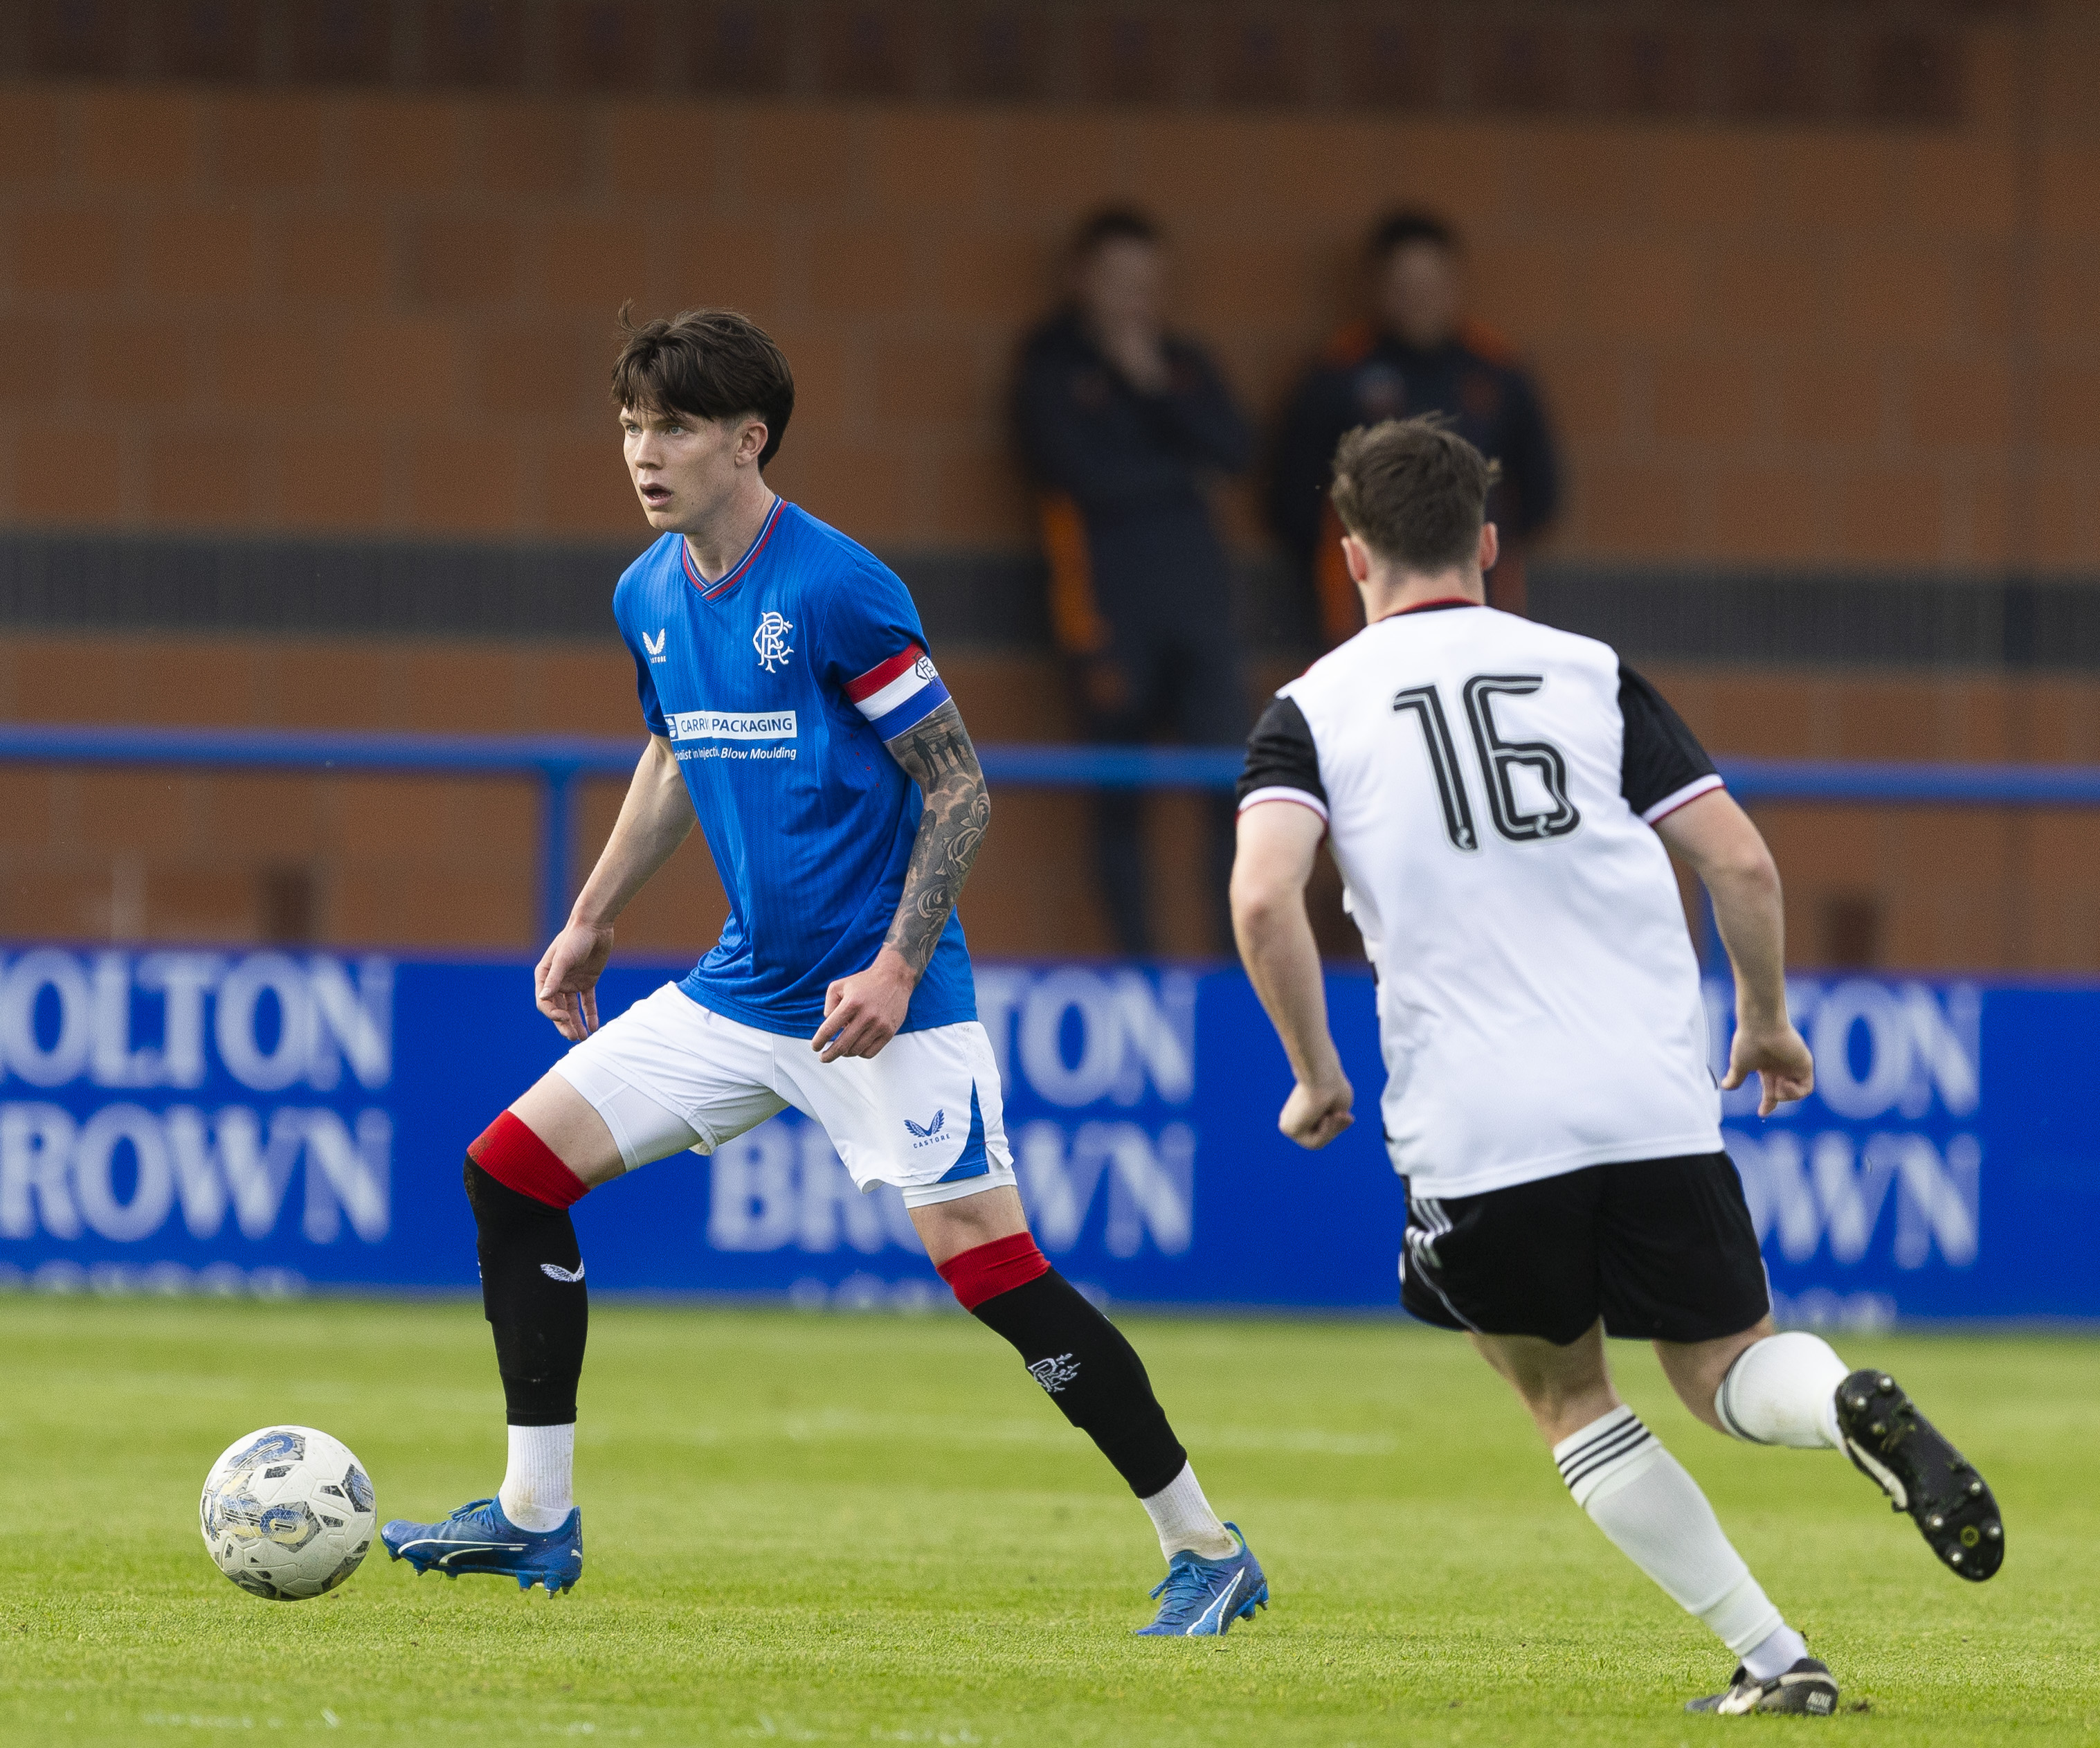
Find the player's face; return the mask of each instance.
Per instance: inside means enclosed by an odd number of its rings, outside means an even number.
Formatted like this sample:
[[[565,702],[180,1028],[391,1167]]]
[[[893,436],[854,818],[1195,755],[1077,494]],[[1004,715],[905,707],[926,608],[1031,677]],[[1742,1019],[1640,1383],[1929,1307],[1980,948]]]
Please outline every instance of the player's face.
[[[739,467],[748,465],[764,443],[764,426],[748,419],[708,420],[679,412],[624,408],[620,414],[625,461],[647,520],[659,532],[699,532],[729,499],[737,486]]]
[[[1425,348],[1440,345],[1450,337],[1457,324],[1459,301],[1459,281],[1457,264],[1448,249],[1426,241],[1404,244],[1387,256],[1375,285],[1379,313],[1385,328],[1410,345]]]
[[[1163,324],[1165,266],[1159,247],[1136,239],[1118,238],[1097,246],[1078,271],[1076,290],[1088,319],[1098,331],[1111,333],[1132,332],[1156,333]]]

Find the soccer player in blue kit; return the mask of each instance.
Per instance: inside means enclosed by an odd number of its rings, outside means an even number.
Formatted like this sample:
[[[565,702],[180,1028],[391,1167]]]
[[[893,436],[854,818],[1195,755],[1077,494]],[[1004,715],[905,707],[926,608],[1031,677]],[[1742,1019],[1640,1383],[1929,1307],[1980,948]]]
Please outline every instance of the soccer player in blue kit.
[[[604,851],[536,971],[536,1004],[573,1048],[470,1146],[465,1173],[509,1423],[509,1467],[499,1492],[434,1523],[390,1521],[381,1531],[390,1555],[425,1571],[494,1573],[559,1593],[582,1571],[580,1513],[571,1499],[574,1434],[587,1322],[585,1269],[568,1208],[598,1183],[691,1148],[707,1153],[791,1105],[823,1124],[858,1187],[895,1185],[933,1264],[967,1310],[1009,1341],[1066,1418],[1088,1433],[1145,1506],[1170,1565],[1149,1635],[1220,1635],[1268,1600],[1266,1578],[1236,1529],[1215,1517],[1128,1341],[1046,1261],[1029,1232],[1003,1127],[1000,1086],[955,905],[990,818],[983,774],[903,585],[871,553],[770,491],[762,475],[784,435],[795,394],[787,359],[753,322],[710,309],[629,326],[611,380],[630,476],[658,540],[622,576],[613,600],[651,737]],[[615,918],[687,836],[697,816],[730,903],[720,941],[690,973],[600,1026],[594,987],[613,947]]]

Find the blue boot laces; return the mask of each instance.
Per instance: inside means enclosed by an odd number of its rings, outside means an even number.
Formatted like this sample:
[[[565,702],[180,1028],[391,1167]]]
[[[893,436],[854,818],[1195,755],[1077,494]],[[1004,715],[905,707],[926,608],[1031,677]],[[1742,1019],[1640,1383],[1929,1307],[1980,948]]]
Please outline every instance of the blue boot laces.
[[[1162,1614],[1175,1609],[1185,1610],[1205,1600],[1210,1574],[1206,1569],[1218,1563],[1203,1562],[1194,1557],[1171,1565],[1167,1575],[1149,1594],[1155,1600],[1165,1594],[1168,1599],[1162,1609]]]

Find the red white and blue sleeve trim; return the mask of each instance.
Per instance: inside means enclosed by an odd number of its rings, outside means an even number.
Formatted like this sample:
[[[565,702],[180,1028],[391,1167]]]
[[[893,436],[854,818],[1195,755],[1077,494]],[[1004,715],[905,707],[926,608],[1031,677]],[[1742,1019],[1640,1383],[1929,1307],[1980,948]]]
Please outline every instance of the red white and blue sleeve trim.
[[[950,699],[931,659],[915,642],[851,681],[845,686],[846,695],[884,741],[892,740],[915,726]]]
[[[1237,810],[1242,812],[1255,806],[1271,801],[1286,801],[1303,806],[1314,812],[1324,823],[1329,819],[1329,810],[1325,800],[1294,785],[1273,784],[1254,788],[1241,798]]]
[[[1640,814],[1643,820],[1652,826],[1664,818],[1701,795],[1725,788],[1724,779],[1717,774],[1709,773],[1700,777],[1657,801]]]

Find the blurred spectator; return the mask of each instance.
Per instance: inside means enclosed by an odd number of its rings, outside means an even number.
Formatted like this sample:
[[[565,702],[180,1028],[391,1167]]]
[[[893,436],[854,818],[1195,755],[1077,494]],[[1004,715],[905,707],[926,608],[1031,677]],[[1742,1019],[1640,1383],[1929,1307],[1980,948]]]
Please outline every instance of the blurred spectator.
[[[1361,626],[1361,607],[1339,553],[1339,527],[1326,501],[1331,461],[1339,439],[1351,429],[1397,417],[1440,411],[1451,417],[1457,432],[1502,466],[1502,478],[1489,505],[1502,538],[1502,557],[1489,580],[1491,603],[1510,611],[1524,611],[1524,556],[1526,544],[1553,519],[1559,496],[1555,448],[1538,393],[1498,334],[1462,316],[1461,249],[1457,235],[1445,222],[1422,212],[1399,212],[1385,218],[1371,233],[1367,254],[1373,317],[1343,329],[1299,383],[1286,417],[1275,459],[1271,512],[1277,536],[1304,567],[1327,645],[1339,643]]]
[[[1251,431],[1206,351],[1164,326],[1164,255],[1158,227],[1141,212],[1110,208],[1083,223],[1068,251],[1068,301],[1025,341],[1015,408],[1022,454],[1039,488],[1042,537],[1049,566],[1052,629],[1069,665],[1084,731],[1095,742],[1135,743],[1171,733],[1196,744],[1238,744],[1249,727],[1239,650],[1232,625],[1229,566],[1207,498],[1213,481],[1249,465]],[[1148,919],[1140,795],[1103,792],[1097,803],[1099,873],[1105,907],[1122,952],[1142,956],[1155,947]],[[1231,803],[1221,797],[1212,818],[1210,864],[1217,949],[1230,950],[1225,894],[1233,853]]]

